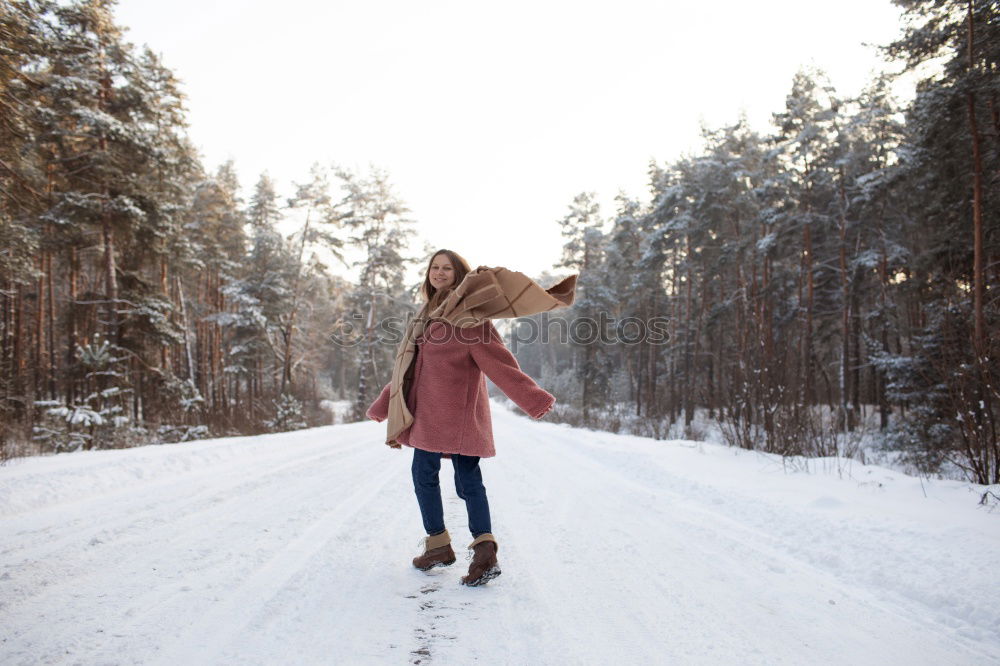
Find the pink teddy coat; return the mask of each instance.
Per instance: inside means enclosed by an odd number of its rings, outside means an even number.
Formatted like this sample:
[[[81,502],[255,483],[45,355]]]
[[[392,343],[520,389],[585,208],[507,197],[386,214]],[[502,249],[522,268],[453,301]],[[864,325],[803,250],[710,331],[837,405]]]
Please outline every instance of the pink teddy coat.
[[[489,378],[499,389],[532,418],[541,418],[555,404],[555,397],[537,385],[520,367],[516,359],[506,347],[492,322],[488,320],[476,326],[460,328],[443,321],[433,321],[416,341],[418,346],[411,389],[406,397],[407,407],[414,416],[413,423],[397,437],[398,442],[427,451],[483,457],[495,456],[490,408],[485,377]],[[390,384],[387,384],[367,411],[367,416],[377,421],[387,418]]]

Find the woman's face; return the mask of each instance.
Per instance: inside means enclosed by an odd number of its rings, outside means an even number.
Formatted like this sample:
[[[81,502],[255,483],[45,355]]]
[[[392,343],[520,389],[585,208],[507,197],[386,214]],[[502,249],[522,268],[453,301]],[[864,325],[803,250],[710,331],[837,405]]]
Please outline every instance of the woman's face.
[[[428,274],[431,283],[434,288],[438,290],[445,289],[452,286],[455,280],[455,269],[450,260],[446,254],[438,254],[432,258]]]

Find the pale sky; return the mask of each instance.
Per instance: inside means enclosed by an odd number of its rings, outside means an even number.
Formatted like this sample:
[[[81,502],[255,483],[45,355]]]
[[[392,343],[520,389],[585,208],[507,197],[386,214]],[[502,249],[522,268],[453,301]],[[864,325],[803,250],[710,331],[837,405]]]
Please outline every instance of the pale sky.
[[[286,197],[293,181],[304,181],[313,162],[366,170],[370,163],[385,170],[418,224],[413,254],[422,258],[425,244],[457,250],[473,265],[498,265],[536,275],[560,260],[563,241],[557,224],[578,192],[596,191],[606,217],[612,216],[618,190],[648,202],[647,168],[651,159],[663,165],[699,148],[700,125],[721,126],[745,113],[753,126],[766,131],[772,113],[782,110],[794,74],[802,65],[823,68],[841,94],[855,94],[884,65],[870,44],[885,44],[899,33],[899,11],[887,0],[767,0],[554,2],[510,0],[505,2],[376,0],[350,2],[305,0],[120,0],[116,14],[130,42],[149,45],[182,80],[189,110],[190,134],[210,171],[228,158],[234,159],[246,194],[265,168]]]

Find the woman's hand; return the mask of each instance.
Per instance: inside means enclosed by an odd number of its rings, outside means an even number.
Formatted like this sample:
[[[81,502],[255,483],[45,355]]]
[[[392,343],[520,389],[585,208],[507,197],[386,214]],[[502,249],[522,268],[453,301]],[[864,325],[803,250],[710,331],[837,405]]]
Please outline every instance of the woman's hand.
[[[541,419],[550,412],[551,412],[556,402],[554,401],[548,405],[544,410],[535,417],[537,419]]]

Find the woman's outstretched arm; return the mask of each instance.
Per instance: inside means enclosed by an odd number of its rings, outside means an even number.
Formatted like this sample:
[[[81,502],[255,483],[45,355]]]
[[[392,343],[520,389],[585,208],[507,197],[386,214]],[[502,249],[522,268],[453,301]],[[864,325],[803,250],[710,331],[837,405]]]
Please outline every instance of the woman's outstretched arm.
[[[488,321],[482,325],[482,335],[481,340],[470,345],[470,350],[473,360],[483,373],[506,395],[525,412],[533,418],[538,419],[545,415],[552,407],[556,400],[554,396],[537,385],[533,379],[522,371],[515,357],[506,347],[492,322]]]

